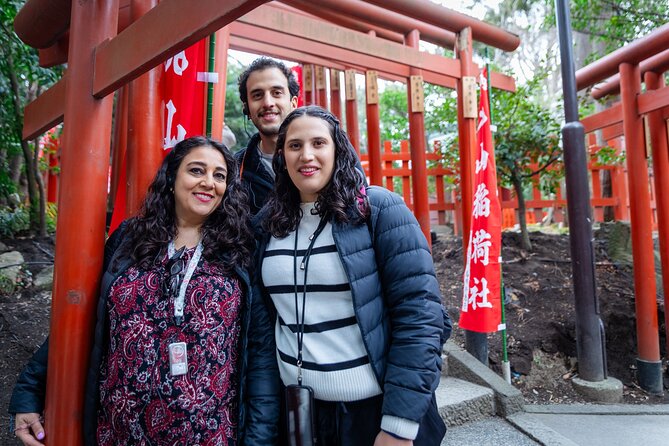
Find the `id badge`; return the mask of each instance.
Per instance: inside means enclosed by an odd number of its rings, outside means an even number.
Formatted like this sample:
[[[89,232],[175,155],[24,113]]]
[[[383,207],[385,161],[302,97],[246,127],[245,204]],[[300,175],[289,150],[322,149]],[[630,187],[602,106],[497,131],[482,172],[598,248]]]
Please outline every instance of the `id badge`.
[[[176,342],[168,345],[170,367],[170,371],[173,376],[178,376],[186,374],[188,369],[187,354],[187,347],[185,342]]]

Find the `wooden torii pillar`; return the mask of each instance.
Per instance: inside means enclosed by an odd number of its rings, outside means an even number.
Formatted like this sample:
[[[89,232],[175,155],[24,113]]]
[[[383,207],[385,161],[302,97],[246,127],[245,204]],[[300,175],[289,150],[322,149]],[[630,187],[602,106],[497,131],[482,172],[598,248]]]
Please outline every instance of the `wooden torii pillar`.
[[[650,60],[655,56],[662,58],[669,43],[669,23],[657,29],[648,35],[615,51],[576,72],[577,88],[582,89],[619,72],[619,86],[621,94],[621,104],[587,118],[594,122],[618,123],[622,118],[627,158],[629,195],[631,214],[632,247],[634,260],[634,275],[638,357],[637,362],[639,384],[642,388],[652,393],[662,393],[662,364],[660,359],[655,278],[649,184],[642,115],[669,105],[669,100],[659,92],[651,91],[641,94],[641,64],[646,70],[658,60]],[[669,221],[657,220],[660,233],[669,234]],[[661,187],[666,187],[664,181],[663,157],[658,160]],[[657,87],[656,83],[647,88]],[[658,202],[658,206],[667,204]],[[615,85],[609,92],[615,90]]]
[[[346,130],[349,138],[358,155],[360,154],[360,145],[359,128],[357,106],[357,94],[355,77],[356,73],[354,69],[347,69],[345,72],[345,86],[346,118]]]
[[[49,345],[50,351],[59,353],[49,355],[46,395],[45,425],[48,430],[48,442],[52,445],[81,445],[81,405],[84,398],[84,384],[87,378],[86,365],[92,342],[92,331],[103,259],[109,157],[113,98],[109,95],[99,99],[83,92],[93,92],[93,78],[91,68],[96,47],[117,34],[118,1],[81,2],[73,1],[71,13],[68,70],[68,84],[78,88],[68,88],[65,95],[63,151],[61,155],[61,191],[67,192],[67,199],[59,199],[59,214],[56,237],[55,264]]]
[[[378,77],[377,72],[369,69],[365,74],[367,130],[368,154],[370,181],[372,185],[382,186],[381,144],[380,135],[380,119],[379,108]]]

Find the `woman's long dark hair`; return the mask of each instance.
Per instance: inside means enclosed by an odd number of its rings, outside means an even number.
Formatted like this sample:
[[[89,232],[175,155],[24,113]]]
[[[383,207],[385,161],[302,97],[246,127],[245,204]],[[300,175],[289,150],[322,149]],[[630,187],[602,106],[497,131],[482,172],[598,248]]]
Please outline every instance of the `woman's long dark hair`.
[[[286,117],[279,130],[276,149],[273,160],[273,167],[276,175],[275,186],[268,200],[267,213],[262,223],[264,229],[279,238],[286,236],[297,227],[302,216],[299,191],[292,181],[286,169],[284,149],[288,127],[294,120],[304,116],[319,118],[326,122],[330,130],[335,149],[335,163],[332,176],[328,184],[319,192],[315,207],[318,214],[327,219],[342,223],[359,223],[368,216],[368,204],[364,189],[364,174],[356,167],[360,165],[356,153],[346,134],[341,128],[338,119],[328,111],[318,106],[306,106],[294,110]]]
[[[195,148],[206,147],[216,150],[223,155],[227,167],[226,190],[219,206],[208,216],[201,228],[203,255],[206,260],[216,262],[222,266],[226,273],[231,273],[237,265],[244,267],[249,267],[253,245],[253,238],[249,223],[249,212],[246,194],[241,187],[237,162],[227,148],[219,142],[203,136],[195,136],[179,142],[165,158],[150,186],[138,216],[130,220],[127,232],[130,243],[124,243],[127,253],[136,264],[143,268],[148,268],[161,258],[169,242],[175,238],[177,232],[174,188],[177,172],[184,158]]]

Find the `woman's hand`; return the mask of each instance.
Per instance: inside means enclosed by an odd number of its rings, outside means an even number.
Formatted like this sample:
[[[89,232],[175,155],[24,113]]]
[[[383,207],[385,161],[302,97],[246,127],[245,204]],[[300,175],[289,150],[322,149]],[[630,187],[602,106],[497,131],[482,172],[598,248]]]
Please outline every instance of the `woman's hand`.
[[[411,440],[398,439],[387,433],[382,430],[377,436],[374,443],[374,446],[413,446],[413,441]]]
[[[43,443],[39,442],[45,438],[45,433],[41,421],[40,414],[34,413],[17,413],[15,419],[15,433],[18,439],[23,442],[24,445],[29,446],[43,446]]]

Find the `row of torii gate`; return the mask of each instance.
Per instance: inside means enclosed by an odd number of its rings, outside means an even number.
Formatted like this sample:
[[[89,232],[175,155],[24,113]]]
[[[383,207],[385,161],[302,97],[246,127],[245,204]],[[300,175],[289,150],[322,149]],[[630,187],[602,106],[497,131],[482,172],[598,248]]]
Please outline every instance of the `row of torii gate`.
[[[49,367],[45,414],[51,444],[81,445],[81,408],[103,253],[114,92],[127,86],[128,118],[127,128],[128,214],[136,211],[163,155],[160,151],[141,151],[137,149],[161,145],[162,133],[160,100],[156,96],[156,79],[162,62],[212,33],[217,34],[217,72],[224,72],[228,47],[335,69],[367,73],[367,92],[375,90],[376,77],[406,82],[408,94],[414,212],[429,241],[429,226],[422,81],[458,90],[458,121],[462,178],[463,216],[470,216],[477,108],[475,87],[478,68],[472,61],[473,39],[509,52],[521,44],[518,37],[498,28],[424,0],[321,0],[317,3],[301,0],[285,0],[268,4],[267,0],[198,0],[196,8],[190,0],[29,0],[15,18],[15,31],[24,42],[40,50],[40,64],[47,66],[67,62],[67,71],[62,79],[25,108],[23,137],[30,140],[64,120],[54,282],[51,314]],[[380,184],[381,162],[378,104],[368,93],[367,110],[371,182]],[[456,50],[454,59],[418,51],[419,39]],[[356,98],[347,95],[345,111],[350,133],[357,142]],[[491,86],[512,91],[516,89],[513,78],[497,73],[492,73]],[[325,106],[327,93],[315,83],[310,99]],[[213,119],[212,134],[221,135],[223,111],[221,104]],[[214,96],[223,105],[226,83],[218,82]],[[331,94],[331,110],[342,113],[337,94]],[[468,233],[469,218],[463,218],[463,230]]]
[[[65,77],[26,107],[23,136],[30,140],[64,119],[56,258],[51,321],[50,354],[46,414],[52,444],[80,444],[81,405],[103,250],[114,92],[122,88],[128,108],[126,151],[128,158],[128,215],[136,211],[162,157],[161,150],[141,152],[136,148],[158,146],[162,133],[160,100],[154,95],[160,63],[214,32],[217,40],[216,71],[224,73],[228,47],[330,68],[331,80],[340,71],[366,73],[370,181],[381,184],[381,159],[377,104],[373,99],[377,77],[406,82],[408,94],[414,211],[429,241],[429,215],[422,102],[422,81],[456,89],[458,96],[458,124],[462,178],[463,234],[468,234],[472,199],[471,175],[475,145],[475,80],[478,69],[472,62],[472,40],[511,52],[521,43],[517,36],[425,0],[320,0],[317,5],[306,0],[284,0],[280,3],[263,0],[199,0],[195,9],[189,0],[100,0],[78,1],[29,0],[16,18],[15,28],[21,40],[40,50],[40,63],[45,66],[68,62]],[[669,27],[665,26],[645,39],[610,55],[576,74],[581,89],[620,71],[620,82],[614,78],[605,85],[622,85],[622,103],[584,121],[587,132],[603,128],[608,141],[621,134],[622,120],[628,161],[640,365],[644,372],[639,381],[645,389],[655,391],[661,376],[646,165],[641,115],[647,115],[652,148],[665,291],[669,288],[668,219],[669,181],[666,122],[669,88],[662,88],[659,75],[668,68]],[[221,135],[226,82],[216,84],[212,134]],[[356,99],[347,94],[345,107],[347,130],[358,148]],[[455,50],[455,60],[418,51],[419,39]],[[324,84],[315,82],[306,98],[325,106],[328,96]],[[492,87],[514,91],[513,78],[492,72]],[[336,115],[343,112],[337,93],[330,93],[330,108]],[[640,94],[640,71],[645,73],[648,93]]]

